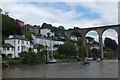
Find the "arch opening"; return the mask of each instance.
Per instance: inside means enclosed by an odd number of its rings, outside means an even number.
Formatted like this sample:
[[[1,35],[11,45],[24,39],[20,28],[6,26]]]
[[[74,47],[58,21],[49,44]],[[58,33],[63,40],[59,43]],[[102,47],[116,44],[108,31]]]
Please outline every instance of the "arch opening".
[[[103,49],[103,53],[105,58],[111,58],[109,59],[113,58],[117,58],[118,56],[118,34],[116,30],[112,29],[107,29],[103,31],[102,35]]]
[[[86,40],[86,44],[87,48],[86,47],[88,54],[87,52],[88,56],[89,57],[95,57],[93,58],[101,56],[99,54],[99,37],[97,32],[93,30],[89,31],[88,31],[85,36]]]

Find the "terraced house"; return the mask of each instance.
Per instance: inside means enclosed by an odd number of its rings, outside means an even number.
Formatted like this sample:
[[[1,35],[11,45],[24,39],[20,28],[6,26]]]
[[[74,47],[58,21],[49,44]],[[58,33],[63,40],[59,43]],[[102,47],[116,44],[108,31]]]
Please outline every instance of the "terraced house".
[[[5,42],[2,47],[2,54],[8,56],[10,58],[12,58],[19,57],[19,53],[21,53],[23,51],[29,51],[29,47],[30,49],[32,45],[31,44],[29,40],[24,37],[26,36],[14,35],[10,35],[6,40],[5,38]],[[33,47],[32,46],[32,48],[33,48]]]

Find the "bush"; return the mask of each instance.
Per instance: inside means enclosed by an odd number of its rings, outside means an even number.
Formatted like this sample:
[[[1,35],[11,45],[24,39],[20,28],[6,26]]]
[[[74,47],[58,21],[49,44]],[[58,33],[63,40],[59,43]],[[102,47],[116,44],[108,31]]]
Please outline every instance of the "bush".
[[[20,61],[18,60],[10,60],[6,63],[11,66],[18,65],[20,64]]]
[[[63,54],[64,55],[68,58],[68,57],[75,56],[77,52],[76,51],[76,45],[75,47],[74,43],[70,42],[66,42],[66,43],[60,46],[59,45],[57,52],[58,50],[59,55]]]
[[[86,46],[83,45],[79,47],[78,52],[79,53],[78,56],[83,57],[87,56],[86,55]]]
[[[45,55],[44,57],[43,53],[37,53],[37,54],[33,52],[29,52],[31,51],[27,52],[24,52],[20,53],[21,63],[24,64],[40,64],[45,62]]]
[[[62,54],[63,55],[59,55],[59,59],[65,59],[66,57],[66,56]]]
[[[107,48],[105,54],[104,52],[104,57],[110,59],[117,57],[116,56],[115,52],[111,49],[109,48]]]

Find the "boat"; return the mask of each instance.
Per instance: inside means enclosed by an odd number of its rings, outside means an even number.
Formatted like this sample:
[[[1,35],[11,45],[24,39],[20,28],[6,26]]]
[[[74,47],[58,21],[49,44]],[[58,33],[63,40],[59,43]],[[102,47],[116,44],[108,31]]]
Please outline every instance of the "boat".
[[[92,58],[87,58],[88,61],[92,61],[94,59]]]
[[[47,62],[48,64],[57,63],[57,60],[55,59],[51,59],[53,60],[48,60]]]
[[[47,52],[47,64],[50,64],[57,63],[57,60],[54,58],[53,53],[53,49],[52,51],[53,45],[52,47],[50,42],[50,47],[48,51]],[[50,54],[49,50],[50,51],[52,52],[50,56]]]
[[[83,65],[89,65],[91,63],[88,61],[88,57],[86,57],[84,63],[83,61]]]
[[[102,60],[99,58],[98,57],[97,62],[100,62]]]

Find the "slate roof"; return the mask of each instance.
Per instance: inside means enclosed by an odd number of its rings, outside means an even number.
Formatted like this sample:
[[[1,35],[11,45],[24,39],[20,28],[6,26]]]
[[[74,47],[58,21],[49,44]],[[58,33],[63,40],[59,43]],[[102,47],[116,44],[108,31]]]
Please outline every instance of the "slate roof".
[[[10,47],[14,48],[14,46],[8,43],[6,43],[1,46],[3,47]]]
[[[13,38],[6,38],[9,39],[15,39],[26,40],[28,41],[28,39],[20,35],[13,35]]]

